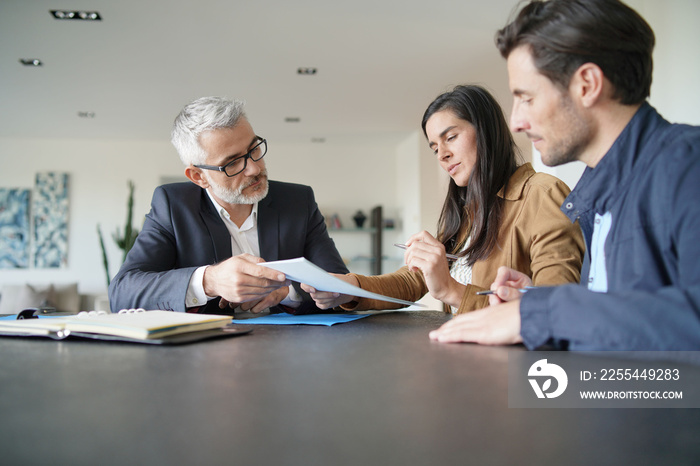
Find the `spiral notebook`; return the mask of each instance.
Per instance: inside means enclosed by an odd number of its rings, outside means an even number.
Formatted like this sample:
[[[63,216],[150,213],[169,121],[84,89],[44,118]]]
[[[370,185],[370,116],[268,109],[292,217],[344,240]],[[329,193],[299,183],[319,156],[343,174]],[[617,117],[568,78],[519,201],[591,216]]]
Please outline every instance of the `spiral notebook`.
[[[0,321],[0,336],[19,336],[46,337],[60,340],[68,338],[85,338],[115,341],[124,341],[155,344],[174,344],[187,343],[206,339],[240,335],[251,332],[248,330],[239,330],[227,327],[232,321],[232,316],[181,313],[155,310],[149,311],[139,310],[123,310],[118,313],[92,312],[83,312],[70,317],[51,317],[4,321]]]

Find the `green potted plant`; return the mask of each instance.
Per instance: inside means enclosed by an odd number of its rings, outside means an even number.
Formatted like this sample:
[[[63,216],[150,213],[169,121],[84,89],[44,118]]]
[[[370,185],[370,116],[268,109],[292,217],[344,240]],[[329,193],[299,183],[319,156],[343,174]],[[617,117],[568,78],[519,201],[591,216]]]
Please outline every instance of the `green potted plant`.
[[[128,181],[129,193],[127,204],[127,216],[125,225],[122,233],[118,227],[112,235],[112,237],[119,248],[123,250],[123,255],[121,263],[123,263],[128,253],[133,246],[139,232],[138,230],[132,227],[133,209],[133,203],[134,183],[130,180]],[[102,232],[98,223],[97,230],[102,253],[103,264],[105,269],[107,285],[109,286],[110,282],[109,264]]]

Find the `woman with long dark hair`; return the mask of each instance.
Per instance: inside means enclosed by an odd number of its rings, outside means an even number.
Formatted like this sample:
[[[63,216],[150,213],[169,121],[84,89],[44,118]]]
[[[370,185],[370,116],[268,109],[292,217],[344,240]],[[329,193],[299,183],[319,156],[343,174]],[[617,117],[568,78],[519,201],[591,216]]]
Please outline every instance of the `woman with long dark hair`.
[[[488,306],[488,298],[475,293],[490,288],[500,266],[506,266],[531,276],[534,285],[554,285],[579,281],[584,244],[578,224],[572,224],[560,210],[560,206],[570,190],[561,180],[549,175],[535,172],[529,163],[518,166],[518,152],[500,106],[488,91],[478,85],[460,86],[437,97],[425,111],[422,122],[423,131],[441,166],[450,176],[449,188],[438,223],[437,238],[425,231],[413,235],[406,243],[406,266],[393,273],[376,276],[339,275],[343,280],[370,291],[414,302],[429,292],[435,298],[445,303],[445,312],[462,313]],[[318,291],[303,284],[321,309],[339,306],[346,310],[387,309],[401,307],[388,302]],[[456,260],[447,260],[447,253],[458,256]]]

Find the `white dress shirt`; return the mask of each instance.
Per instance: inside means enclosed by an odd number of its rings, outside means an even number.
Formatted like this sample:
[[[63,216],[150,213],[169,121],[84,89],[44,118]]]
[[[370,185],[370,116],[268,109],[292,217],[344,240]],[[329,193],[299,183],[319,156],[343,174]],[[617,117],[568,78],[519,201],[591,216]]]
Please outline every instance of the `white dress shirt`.
[[[257,223],[258,203],[254,204],[250,214],[240,227],[233,222],[228,213],[213,197],[207,189],[207,194],[231,235],[232,257],[246,253],[260,258],[260,250],[258,238],[258,227]],[[186,296],[186,307],[190,308],[204,305],[207,301],[216,298],[205,295],[203,284],[204,271],[209,266],[203,266],[196,269],[190,279]],[[290,284],[288,296],[280,303],[296,309],[303,299]]]

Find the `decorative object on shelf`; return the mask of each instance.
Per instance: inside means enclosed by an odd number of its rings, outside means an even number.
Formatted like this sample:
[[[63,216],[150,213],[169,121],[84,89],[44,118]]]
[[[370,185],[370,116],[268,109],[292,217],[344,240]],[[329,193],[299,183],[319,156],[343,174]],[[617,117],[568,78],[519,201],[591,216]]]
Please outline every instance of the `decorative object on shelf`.
[[[358,210],[353,217],[353,219],[357,228],[362,228],[367,218],[367,216],[360,210]]]
[[[69,177],[68,173],[44,172],[36,174],[32,213],[34,229],[34,265],[38,268],[58,268],[67,266],[68,248],[68,210],[69,204],[68,191]]]
[[[376,206],[370,210],[370,212],[366,219],[370,220],[368,226],[363,222],[363,227],[342,229],[337,213],[326,219],[329,232],[338,237],[347,233],[351,235],[370,235],[370,255],[363,259],[358,257],[354,257],[345,263],[356,262],[363,262],[369,264],[369,275],[378,275],[382,273],[382,260],[384,257],[382,253],[383,221],[382,206]],[[362,274],[368,274],[364,270]],[[343,250],[339,250],[343,255]]]
[[[0,236],[0,269],[29,268],[29,246],[30,236],[29,209],[30,189],[0,189]]]
[[[330,229],[341,229],[342,225],[339,217],[337,213],[333,214],[330,218]]]
[[[383,220],[383,225],[385,229],[391,229],[395,228],[395,223],[394,219],[388,219],[388,218]]]
[[[138,234],[140,232],[132,227],[133,209],[133,202],[134,184],[130,179],[128,183],[129,189],[129,194],[127,202],[127,215],[123,236],[118,227],[112,236],[116,244],[123,252],[122,263],[124,262],[128,253],[133,246]],[[109,286],[110,282],[110,276],[109,272],[108,259],[101,229],[98,223],[97,230],[102,252],[103,265],[105,269],[107,285]]]

